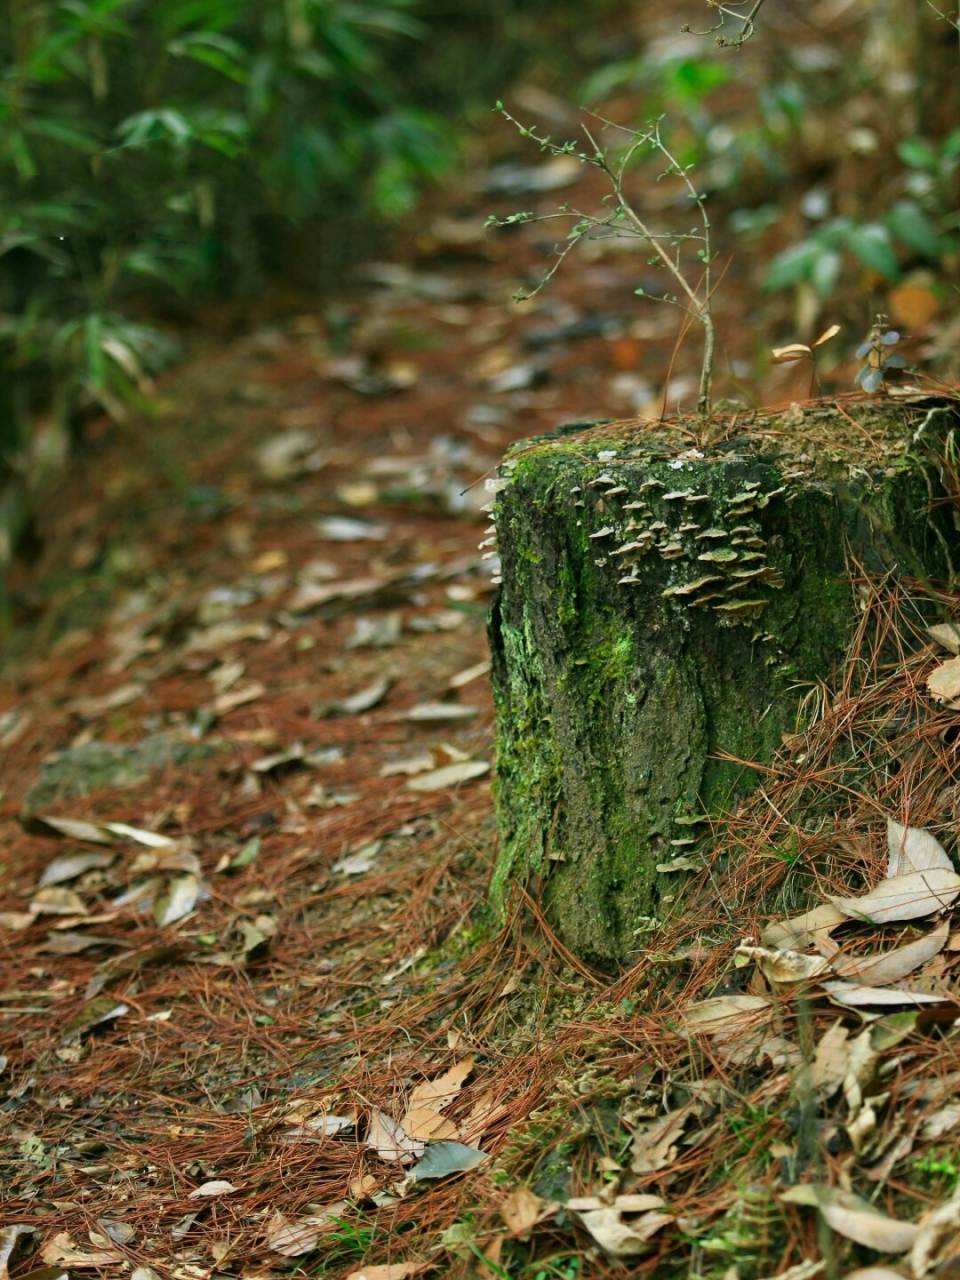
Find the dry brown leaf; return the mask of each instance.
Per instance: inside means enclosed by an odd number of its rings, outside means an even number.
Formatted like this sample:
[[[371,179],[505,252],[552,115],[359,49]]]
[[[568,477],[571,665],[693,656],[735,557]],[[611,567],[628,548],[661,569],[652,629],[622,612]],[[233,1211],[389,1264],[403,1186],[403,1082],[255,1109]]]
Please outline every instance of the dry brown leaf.
[[[95,1269],[124,1262],[125,1254],[117,1249],[101,1249],[90,1252],[84,1251],[77,1247],[68,1232],[63,1231],[57,1234],[40,1249],[40,1256],[44,1262],[52,1266],[73,1267],[79,1269]]]
[[[409,1261],[402,1263],[380,1264],[365,1267],[351,1272],[346,1276],[344,1280],[405,1280],[409,1277],[415,1276],[428,1269],[433,1264],[426,1262],[419,1262]]]
[[[949,996],[924,992],[916,992],[890,986],[879,988],[836,980],[823,983],[823,989],[835,1003],[852,1008],[886,1007],[920,1005],[942,1003],[950,998]]]
[[[670,1164],[676,1158],[677,1146],[687,1122],[693,1114],[691,1107],[687,1106],[634,1130],[633,1134],[631,1171],[638,1174],[653,1172]]]
[[[88,909],[80,897],[72,890],[60,887],[52,887],[39,890],[34,896],[30,903],[30,909],[34,914],[77,915],[83,916],[89,914]]]
[[[960,655],[960,623],[951,622],[928,627],[927,632],[934,640],[955,655]]]
[[[408,1138],[423,1142],[458,1139],[459,1133],[457,1125],[439,1112],[428,1106],[419,1106],[408,1109],[401,1119],[400,1124]]]
[[[16,1224],[0,1228],[0,1280],[8,1280],[10,1259],[16,1251],[19,1239],[34,1234],[34,1227],[24,1224]]]
[[[828,1098],[840,1088],[848,1072],[850,1057],[848,1041],[849,1034],[839,1017],[823,1035],[818,1043],[813,1062],[802,1066],[797,1073],[806,1088],[818,1091],[824,1098]]]
[[[888,818],[888,878],[935,868],[953,871],[953,865],[948,855],[932,834],[922,829],[902,825],[892,818]]]
[[[612,1205],[625,1213],[635,1213],[664,1208],[666,1202],[659,1195],[639,1193],[628,1193],[615,1196]],[[571,1211],[582,1212],[611,1206],[611,1202],[602,1200],[597,1195],[588,1197],[575,1197],[568,1200],[565,1207]]]
[[[935,1141],[960,1124],[960,1103],[950,1103],[927,1116],[922,1122],[919,1131],[920,1137],[927,1141]]]
[[[955,1248],[957,1235],[960,1231],[960,1194],[955,1194],[953,1198],[922,1216],[917,1227],[917,1232],[910,1255],[910,1263],[914,1280],[919,1280],[939,1268],[948,1258],[956,1256]]]
[[[790,950],[802,951],[816,942],[817,938],[827,935],[829,931],[845,921],[846,917],[840,910],[828,902],[802,915],[783,921],[773,922],[765,927],[761,936],[766,945]]]
[[[439,790],[455,786],[488,773],[490,766],[487,761],[468,760],[463,762],[454,763],[412,778],[404,785],[407,790],[419,792]]]
[[[927,688],[932,697],[939,703],[943,704],[949,709],[960,709],[960,656],[945,661],[932,671],[927,679]]]
[[[474,1069],[476,1055],[470,1054],[461,1059],[438,1077],[421,1083],[414,1088],[410,1095],[410,1107],[427,1106],[437,1111],[445,1109],[458,1095],[463,1084]]]
[[[673,1215],[655,1211],[651,1211],[632,1221],[626,1221],[621,1210],[614,1206],[584,1212],[579,1215],[583,1225],[601,1248],[615,1258],[632,1258],[645,1255],[652,1247],[649,1242],[655,1234],[674,1220]]]
[[[475,1145],[489,1127],[510,1114],[510,1109],[505,1105],[497,1101],[496,1095],[491,1089],[481,1094],[468,1114],[459,1124],[461,1140],[469,1144]]]
[[[407,1138],[399,1122],[372,1106],[369,1112],[369,1122],[365,1145],[374,1149],[383,1160],[409,1163],[424,1154],[424,1143]]]
[[[837,954],[831,961],[831,968],[846,980],[853,981],[869,986],[882,986],[900,981],[921,966],[926,964],[942,951],[949,935],[949,923],[945,918],[929,934],[895,950],[882,954],[864,957]]]
[[[189,1193],[187,1199],[195,1199],[217,1197],[234,1193],[238,1188],[227,1180],[212,1180],[202,1184]]]
[[[725,1033],[735,1028],[752,1025],[758,1016],[770,1012],[770,1001],[761,995],[736,994],[713,998],[690,1005],[683,1013],[683,1022],[688,1031],[711,1034],[721,1031]]]
[[[954,871],[936,867],[925,871],[893,876],[883,881],[867,894],[857,898],[833,898],[834,905],[849,917],[875,924],[899,922],[930,915],[951,905],[960,893],[960,877]]]
[[[808,1183],[789,1188],[778,1196],[782,1202],[817,1207],[828,1227],[846,1238],[877,1251],[887,1253],[905,1253],[912,1247],[917,1235],[917,1228],[914,1224],[898,1221],[876,1211],[869,1203],[852,1193],[820,1184]]]
[[[827,966],[827,961],[823,957],[806,955],[793,950],[753,946],[742,944],[735,950],[735,957],[742,957],[746,960],[755,962],[766,979],[775,985],[789,985],[819,976]]]
[[[510,1193],[501,1206],[500,1213],[511,1235],[522,1237],[528,1235],[532,1228],[555,1210],[556,1205],[543,1200],[527,1187],[520,1186]]]

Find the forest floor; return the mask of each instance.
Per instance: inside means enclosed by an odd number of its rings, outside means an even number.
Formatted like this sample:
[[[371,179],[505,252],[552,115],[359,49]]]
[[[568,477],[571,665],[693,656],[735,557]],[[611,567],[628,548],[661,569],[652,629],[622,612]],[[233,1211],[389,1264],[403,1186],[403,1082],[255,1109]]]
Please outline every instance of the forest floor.
[[[955,970],[960,936],[944,923],[910,937],[914,951],[870,991],[914,975],[911,991],[851,1007],[821,988],[840,927],[844,951],[905,935],[896,910],[852,936],[832,917],[786,928],[802,966],[783,976],[770,956],[743,952],[764,927],[752,914],[687,916],[626,974],[596,974],[566,953],[528,898],[504,927],[484,907],[496,841],[492,802],[493,728],[485,627],[495,565],[486,552],[485,481],[510,443],[573,420],[652,415],[696,401],[696,335],[677,345],[681,315],[638,301],[638,261],[618,242],[584,245],[542,295],[517,306],[509,298],[549,263],[552,223],[488,233],[486,215],[598,203],[603,179],[572,161],[541,161],[501,124],[478,137],[468,183],[432,198],[386,262],[368,262],[336,304],[300,298],[234,333],[190,331],[185,362],[160,379],[149,416],[90,424],[82,451],[38,516],[39,554],[12,579],[19,623],[0,689],[0,949],[3,955],[0,1276],[135,1272],[136,1280],[309,1274],[393,1280],[423,1272],[542,1280],[630,1273],[832,1276],[887,1256],[921,1276],[950,1263],[960,1228]],[[957,835],[955,716],[931,706],[924,682],[937,658],[921,648],[884,671],[871,664],[824,705],[817,732],[771,772],[764,803],[744,811],[724,834],[742,853],[730,900],[784,875],[793,836],[836,860],[820,892],[914,868],[886,814],[949,840]],[[807,369],[767,367],[767,348],[791,339],[791,298],[757,299],[757,262],[733,260],[717,299],[719,393],[766,405],[808,395]],[[568,107],[526,87],[507,101],[560,133]],[[860,638],[892,634],[895,599],[873,600]],[[863,732],[856,780],[835,762],[837,741]],[[852,389],[851,342],[822,375],[832,388]],[[929,316],[913,328],[915,350],[931,347],[948,322]],[[897,779],[875,784],[882,750],[912,763]],[[682,1019],[704,991],[714,999],[700,1015],[701,1040]],[[778,245],[776,227],[750,251],[764,260]],[[789,819],[799,809],[823,817],[812,831]],[[883,745],[873,728],[881,715],[897,729]],[[947,875],[930,843],[918,857]]]

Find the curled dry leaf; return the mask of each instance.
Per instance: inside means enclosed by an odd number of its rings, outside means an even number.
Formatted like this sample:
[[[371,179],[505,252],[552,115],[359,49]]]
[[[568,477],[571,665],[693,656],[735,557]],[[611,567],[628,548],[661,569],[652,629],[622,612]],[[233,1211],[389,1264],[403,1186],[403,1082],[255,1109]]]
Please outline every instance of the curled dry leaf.
[[[883,881],[867,894],[857,898],[833,898],[834,905],[848,917],[876,924],[894,923],[931,915],[950,906],[960,893],[960,877],[953,871],[938,867],[932,867],[925,871],[893,876]]]
[[[407,790],[420,792],[438,790],[455,786],[486,774],[490,769],[489,763],[485,761],[468,760],[463,762],[451,764],[439,769],[413,777],[405,785]]]
[[[43,888],[64,883],[77,877],[92,869],[101,869],[113,864],[117,855],[92,851],[79,851],[74,853],[60,856],[47,865],[39,880],[39,887]]]
[[[798,951],[802,951],[816,942],[818,937],[828,935],[831,930],[844,922],[847,917],[834,905],[827,903],[796,917],[783,921],[775,921],[765,927],[761,935],[763,943],[769,946]]]
[[[83,1251],[76,1246],[68,1232],[59,1232],[40,1249],[40,1255],[44,1262],[51,1266],[60,1266],[81,1269],[96,1269],[122,1263],[126,1256],[119,1250],[110,1248],[93,1251]]]
[[[852,1008],[860,1008],[920,1005],[944,1003],[950,996],[921,992],[915,992],[896,987],[871,987],[837,980],[823,983],[823,989],[835,1003]]]
[[[855,1194],[822,1184],[808,1183],[789,1188],[778,1196],[782,1202],[816,1207],[829,1227],[844,1237],[878,1252],[899,1254],[909,1251],[917,1236],[917,1228],[914,1224],[898,1221],[876,1211],[868,1202]]]
[[[62,1034],[62,1043],[66,1045],[94,1027],[122,1016],[129,1012],[129,1006],[109,996],[98,996],[85,1002],[67,1023]]]
[[[806,955],[792,950],[753,946],[744,944],[737,947],[734,955],[756,963],[766,979],[775,985],[787,985],[817,977],[827,966],[827,962],[823,957]]]
[[[922,1216],[919,1222],[910,1255],[910,1261],[913,1277],[918,1280],[932,1273],[938,1273],[942,1263],[955,1256],[954,1243],[960,1228],[960,1195],[955,1194],[953,1198]]]
[[[191,1199],[212,1198],[233,1193],[239,1189],[227,1180],[212,1180],[204,1183],[190,1192],[187,1198]]]
[[[371,1107],[369,1113],[369,1122],[365,1145],[375,1150],[382,1160],[409,1163],[423,1154],[425,1148],[423,1142],[411,1139],[403,1131],[400,1122],[387,1115],[375,1107]]]
[[[892,818],[888,818],[888,878],[935,868],[952,871],[953,865],[948,855],[933,835],[922,829],[902,825]]]
[[[639,1257],[649,1253],[652,1247],[650,1242],[654,1235],[674,1220],[673,1215],[657,1211],[649,1212],[636,1219],[626,1221],[621,1209],[612,1206],[583,1212],[579,1215],[583,1225],[599,1246],[613,1257],[622,1259]]]
[[[556,1203],[544,1201],[526,1186],[520,1186],[509,1194],[501,1206],[500,1213],[511,1235],[525,1238],[535,1226],[556,1210]]]
[[[735,1027],[751,1025],[757,1018],[769,1013],[770,1001],[764,997],[745,993],[713,998],[690,1005],[683,1013],[683,1022],[687,1031],[710,1034],[721,1032],[727,1033]]]
[[[949,923],[945,918],[927,935],[892,951],[882,954],[864,957],[838,954],[830,959],[830,964],[835,973],[849,981],[853,981],[869,986],[881,986],[900,981],[921,966],[927,963],[942,951],[949,935]]]

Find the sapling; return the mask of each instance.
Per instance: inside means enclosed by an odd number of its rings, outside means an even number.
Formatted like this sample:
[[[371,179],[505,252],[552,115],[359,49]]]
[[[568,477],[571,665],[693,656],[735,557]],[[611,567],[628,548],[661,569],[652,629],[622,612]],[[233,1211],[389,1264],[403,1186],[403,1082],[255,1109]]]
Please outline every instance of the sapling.
[[[649,296],[643,288],[635,289],[636,294],[678,306],[690,320],[698,322],[703,328],[703,354],[696,412],[705,419],[710,414],[715,346],[715,332],[711,308],[712,290],[711,226],[706,207],[706,197],[690,180],[691,165],[683,165],[677,160],[661,137],[661,116],[637,132],[594,115],[603,126],[617,129],[629,136],[628,144],[616,157],[601,147],[586,124],[581,125],[588,145],[584,150],[575,142],[558,143],[519,122],[498,102],[495,108],[525,136],[539,144],[541,150],[555,157],[571,155],[603,172],[612,189],[605,201],[610,207],[602,214],[588,214],[564,204],[555,214],[536,215],[531,212],[517,213],[502,219],[492,216],[487,220],[487,226],[503,226],[526,222],[571,219],[573,224],[564,247],[557,246],[556,259],[530,294],[520,289],[514,296],[517,301],[536,295],[555,274],[568,253],[584,239],[631,237],[646,243],[652,252],[648,265],[665,270],[673,280],[678,292]],[[688,198],[696,208],[699,225],[686,232],[654,230],[627,196],[624,187],[625,176],[634,158],[645,149],[658,153],[667,165],[658,177],[674,177],[685,187]],[[694,244],[697,267],[691,271],[682,259],[683,248]]]

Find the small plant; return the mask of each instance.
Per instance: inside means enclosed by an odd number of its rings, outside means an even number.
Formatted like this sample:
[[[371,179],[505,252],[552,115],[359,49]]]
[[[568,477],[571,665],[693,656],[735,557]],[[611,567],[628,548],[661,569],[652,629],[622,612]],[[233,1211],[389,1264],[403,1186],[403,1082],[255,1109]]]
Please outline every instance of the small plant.
[[[879,314],[866,339],[856,350],[856,359],[865,361],[855,379],[856,384],[869,394],[876,392],[884,385],[886,375],[889,371],[903,369],[906,363],[902,355],[891,350],[900,340],[900,332],[886,329],[886,316]]]
[[[556,213],[539,217],[528,211],[500,219],[493,215],[486,221],[489,227],[560,218],[573,220],[565,247],[556,246],[556,260],[531,292],[517,291],[516,301],[536,295],[556,273],[568,253],[584,239],[611,237],[633,237],[648,245],[652,253],[646,264],[670,275],[679,292],[654,295],[654,299],[680,307],[690,320],[702,325],[704,340],[697,408],[701,418],[710,414],[715,346],[715,331],[712,313],[712,265],[711,226],[706,207],[706,197],[690,180],[691,165],[680,164],[662,138],[659,118],[637,132],[596,117],[603,126],[618,129],[629,137],[626,147],[616,156],[600,147],[587,125],[582,126],[589,147],[583,150],[574,142],[559,144],[520,123],[498,102],[495,108],[525,136],[540,145],[540,150],[555,157],[573,155],[583,163],[597,167],[607,178],[611,187],[610,208],[603,214],[586,214],[564,204]],[[688,198],[696,207],[699,224],[686,232],[654,230],[628,198],[624,189],[625,174],[638,155],[644,152],[655,152],[667,163],[659,178],[674,177],[685,187]],[[695,276],[681,259],[684,247],[694,244],[699,273]],[[636,289],[637,296],[648,296],[643,288]]]

